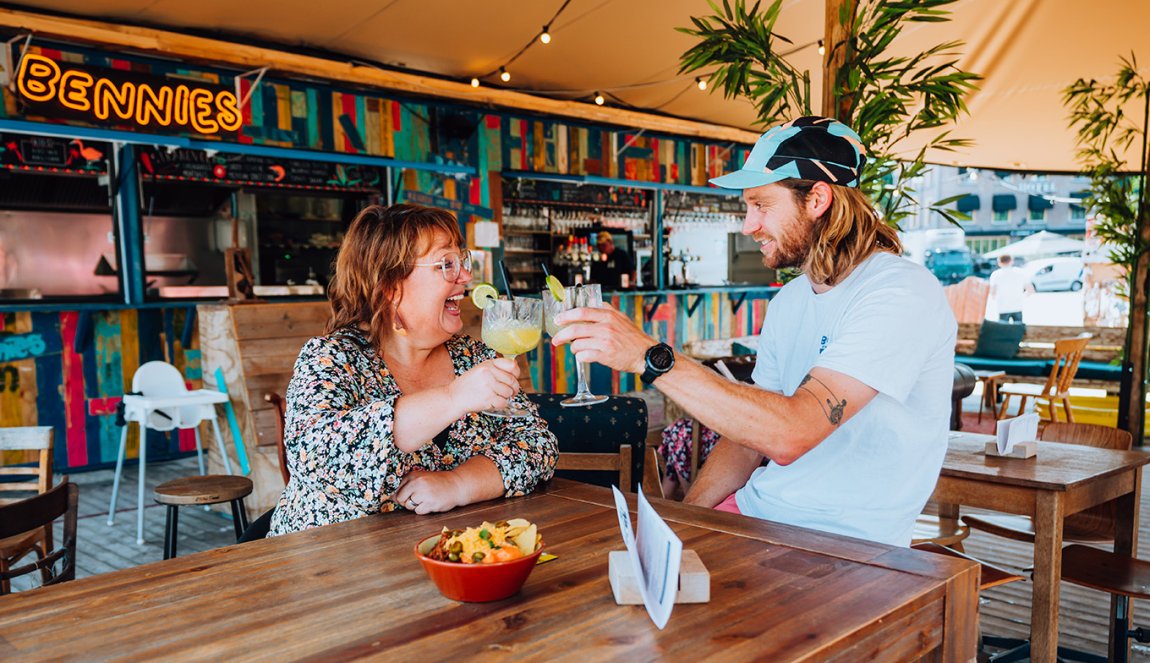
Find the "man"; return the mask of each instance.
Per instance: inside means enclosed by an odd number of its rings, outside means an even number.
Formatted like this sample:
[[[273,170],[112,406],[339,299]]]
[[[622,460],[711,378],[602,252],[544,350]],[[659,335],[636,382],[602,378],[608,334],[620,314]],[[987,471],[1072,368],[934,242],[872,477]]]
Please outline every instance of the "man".
[[[569,343],[581,361],[596,361],[615,369],[638,373],[722,437],[684,501],[753,516],[898,545],[909,545],[916,517],[932,493],[946,451],[956,324],[939,282],[924,268],[901,258],[898,238],[856,186],[865,158],[859,137],[846,126],[826,118],[804,117],[771,129],[759,139],[742,169],[711,181],[719,186],[740,189],[748,210],[742,231],[759,242],[766,267],[799,267],[805,273],[783,287],[769,305],[760,340],[753,386],[733,383],[646,335],[619,312],[608,309],[576,309],[559,317],[565,327],[552,342]]]
[[[607,287],[630,287],[634,277],[634,268],[632,260],[628,252],[617,247],[610,232],[601,230],[596,237],[596,246],[601,256],[591,264],[591,281]]]
[[[1022,322],[1022,311],[1024,299],[1029,286],[1026,275],[1023,270],[1013,265],[1013,257],[1008,254],[1001,254],[998,258],[998,268],[989,276],[990,296],[995,300],[1000,322]]]

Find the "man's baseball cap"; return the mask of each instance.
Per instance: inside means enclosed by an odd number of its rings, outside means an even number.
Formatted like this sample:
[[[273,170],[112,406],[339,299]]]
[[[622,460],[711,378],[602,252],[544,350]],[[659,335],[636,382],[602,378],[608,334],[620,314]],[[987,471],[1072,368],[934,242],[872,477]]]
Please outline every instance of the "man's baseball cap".
[[[610,232],[606,231],[602,231],[597,234],[596,238],[596,242],[614,242],[613,237]]]
[[[824,117],[805,116],[772,128],[761,136],[741,169],[710,180],[716,186],[732,189],[746,189],[770,184],[786,179],[802,179],[819,181],[855,188],[866,160],[866,151],[857,133],[839,121]]]

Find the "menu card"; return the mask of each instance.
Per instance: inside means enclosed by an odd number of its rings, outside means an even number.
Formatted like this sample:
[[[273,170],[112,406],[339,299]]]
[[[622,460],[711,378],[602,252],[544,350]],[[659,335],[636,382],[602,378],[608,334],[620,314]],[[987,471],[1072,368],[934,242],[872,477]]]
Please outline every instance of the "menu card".
[[[1037,440],[1037,431],[1040,418],[1038,412],[1031,412],[1024,415],[1010,419],[1001,420],[997,422],[997,448],[1000,455],[1007,455],[1011,453],[1016,443]]]
[[[630,515],[625,498],[620,490],[613,486],[614,495],[621,532],[635,576],[638,580],[640,594],[650,617],[660,630],[664,628],[671,614],[678,591],[680,565],[682,556],[682,542],[668,525],[655,511],[646,499],[640,487],[638,495],[638,521],[633,534]]]

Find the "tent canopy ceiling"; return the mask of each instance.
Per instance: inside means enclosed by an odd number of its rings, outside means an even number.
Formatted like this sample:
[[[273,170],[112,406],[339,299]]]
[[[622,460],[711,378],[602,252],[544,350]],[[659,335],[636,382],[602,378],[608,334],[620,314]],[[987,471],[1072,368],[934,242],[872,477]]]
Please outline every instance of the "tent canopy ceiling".
[[[953,126],[953,135],[976,141],[971,149],[927,155],[932,162],[976,167],[1053,172],[1080,170],[1060,91],[1078,78],[1108,80],[1118,68],[1118,58],[1145,47],[1144,29],[1150,22],[1150,3],[1127,0],[1098,0],[1089,4],[1067,0],[959,0],[950,23],[914,23],[891,48],[896,53],[914,53],[936,43],[958,39],[965,41],[958,65],[985,77],[980,90],[968,99],[970,113]],[[463,80],[494,72],[516,54],[558,10],[563,1],[492,0],[478,5],[474,0],[335,0],[317,11],[312,0],[197,0],[18,0],[7,5],[32,12],[49,11],[115,23],[142,24],[173,31],[207,32],[282,46],[328,52],[348,60],[360,60]],[[533,43],[508,69],[513,77],[506,87],[554,98],[589,100],[595,91],[607,92],[608,102],[708,123],[756,130],[754,109],[746,99],[726,100],[718,92],[697,90],[693,75],[678,75],[678,58],[694,41],[674,28],[690,25],[690,17],[711,13],[706,0],[573,0],[551,27],[552,44]],[[792,64],[811,71],[813,94],[821,90],[821,65],[816,43],[823,35],[825,0],[787,0],[775,31],[795,43]],[[487,76],[484,85],[501,85],[496,76]]]

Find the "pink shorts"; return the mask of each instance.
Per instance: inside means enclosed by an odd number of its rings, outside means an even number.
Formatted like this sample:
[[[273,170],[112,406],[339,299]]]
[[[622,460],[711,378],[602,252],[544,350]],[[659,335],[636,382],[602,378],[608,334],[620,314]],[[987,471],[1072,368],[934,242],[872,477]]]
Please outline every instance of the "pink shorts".
[[[728,512],[742,515],[736,503],[736,495],[733,493],[715,507],[716,510]]]

